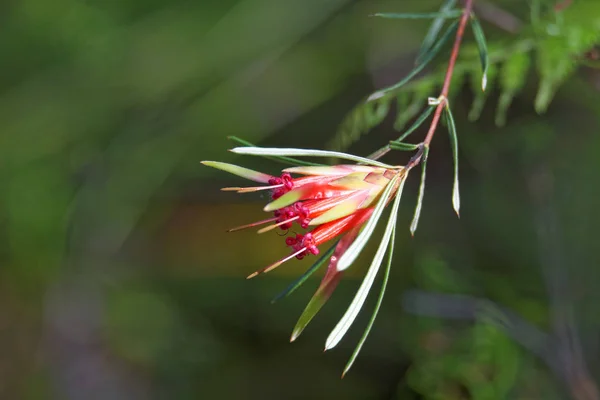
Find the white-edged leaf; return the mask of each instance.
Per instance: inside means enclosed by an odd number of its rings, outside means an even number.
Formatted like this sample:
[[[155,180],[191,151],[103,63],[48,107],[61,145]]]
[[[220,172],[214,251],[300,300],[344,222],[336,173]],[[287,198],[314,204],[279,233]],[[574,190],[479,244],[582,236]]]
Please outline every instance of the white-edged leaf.
[[[290,157],[278,157],[264,156],[264,158],[268,159],[288,165],[309,166],[321,166],[326,164],[310,162],[302,160],[295,159]],[[228,136],[228,139],[238,143],[242,145],[252,147],[257,147],[253,144],[243,139],[239,138],[235,136]]]
[[[361,350],[371,330],[377,316],[383,300],[389,278],[393,256],[393,253],[395,241],[395,225],[394,225],[391,238],[388,247],[388,256],[380,291],[377,301],[370,319],[366,327],[364,332],[350,358],[346,365],[342,374],[342,379],[353,364]]]
[[[371,216],[357,237],[340,258],[338,262],[337,269],[340,271],[347,269],[356,259],[366,244],[373,233],[378,222],[389,199],[391,193],[395,185],[399,179],[405,180],[406,176],[395,176],[387,185],[376,205]]]
[[[460,205],[459,182],[458,154],[458,144],[456,128],[454,120],[452,113],[448,104],[446,104],[445,110],[448,123],[448,126],[452,151],[454,164],[454,180],[452,196],[452,201],[453,207],[458,216],[460,216]]]
[[[237,147],[230,150],[233,153],[246,155],[269,156],[290,156],[323,157],[329,157],[343,159],[384,168],[394,168],[393,166],[373,160],[362,157],[340,152],[308,149],[284,148],[243,147]]]
[[[410,231],[413,236],[416,231],[421,212],[425,189],[426,171],[426,166],[428,155],[429,150],[429,146],[425,145],[423,149],[423,152],[421,164],[422,171],[421,178],[417,202],[415,209],[414,216],[410,226]]]
[[[489,58],[486,39],[482,28],[478,20],[475,15],[471,15],[471,25],[476,41],[480,57],[480,60],[482,68],[482,78],[481,85],[482,91],[485,91],[487,86]]]
[[[336,346],[345,335],[357,316],[365,301],[380,267],[389,243],[396,223],[399,206],[403,187],[406,180],[402,179],[394,202],[390,214],[382,239],[369,269],[351,304],[344,315],[332,331],[326,341],[325,350],[328,350]]]

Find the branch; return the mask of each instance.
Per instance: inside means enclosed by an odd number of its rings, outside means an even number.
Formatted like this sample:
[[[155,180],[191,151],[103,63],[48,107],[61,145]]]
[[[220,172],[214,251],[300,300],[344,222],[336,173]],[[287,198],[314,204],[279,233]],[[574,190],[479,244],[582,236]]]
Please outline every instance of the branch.
[[[453,74],[466,25],[470,17],[473,7],[473,0],[466,0],[454,41],[443,85],[442,90],[439,96],[440,101],[436,108],[429,130],[422,144],[423,147],[429,147],[431,141],[437,128],[443,110],[447,103],[447,99]],[[419,151],[408,163],[407,168],[411,168],[419,164],[421,161],[423,151]],[[380,158],[390,151],[389,145],[368,157],[375,160]]]

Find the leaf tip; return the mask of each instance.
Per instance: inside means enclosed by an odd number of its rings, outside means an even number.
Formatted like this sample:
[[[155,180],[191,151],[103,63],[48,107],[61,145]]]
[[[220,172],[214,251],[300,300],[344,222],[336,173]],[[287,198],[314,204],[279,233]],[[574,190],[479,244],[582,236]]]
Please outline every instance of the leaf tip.
[[[379,98],[383,97],[384,93],[382,91],[378,91],[378,92],[373,93],[367,98],[366,102],[368,102],[379,99]]]
[[[453,195],[453,207],[455,212],[460,219],[460,200],[458,196],[458,194],[457,193],[454,197]]]

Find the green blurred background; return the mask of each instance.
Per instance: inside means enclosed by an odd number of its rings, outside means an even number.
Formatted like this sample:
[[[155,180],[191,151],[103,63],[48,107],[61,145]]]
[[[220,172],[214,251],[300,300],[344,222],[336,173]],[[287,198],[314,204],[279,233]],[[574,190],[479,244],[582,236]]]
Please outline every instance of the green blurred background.
[[[325,148],[348,111],[366,94],[398,80],[409,71],[429,22],[378,20],[367,15],[377,12],[426,12],[440,7],[436,0],[240,0],[204,1],[176,0],[4,0],[0,5],[0,291],[0,399],[555,399],[597,399],[594,381],[600,377],[599,281],[600,169],[600,75],[592,70],[580,71],[561,88],[546,115],[534,112],[535,76],[512,105],[504,128],[494,126],[495,92],[477,123],[466,120],[473,94],[465,86],[453,103],[461,150],[462,213],[459,221],[451,209],[452,160],[444,128],[436,135],[430,155],[427,190],[418,234],[411,239],[408,229],[419,184],[415,173],[405,189],[391,282],[375,327],[353,369],[342,381],[339,376],[369,316],[376,296],[371,296],[351,333],[335,350],[322,354],[324,341],[358,288],[368,257],[362,257],[315,320],[295,343],[289,344],[291,329],[320,280],[316,277],[287,299],[272,305],[269,300],[310,265],[310,260],[291,262],[269,274],[250,281],[243,278],[287,253],[276,233],[259,236],[250,231],[226,234],[225,229],[261,218],[263,197],[219,192],[219,188],[241,181],[198,164],[205,159],[235,162],[276,174],[279,166],[263,160],[233,157],[227,136],[234,135],[262,145]],[[426,293],[468,294],[515,313],[533,332],[520,331],[512,321],[504,331],[488,321],[495,312],[467,312],[477,300],[466,298],[458,305]],[[390,120],[350,148],[364,156],[395,136]],[[517,0],[495,2],[522,17],[529,11]],[[508,34],[484,21],[484,27],[491,38]],[[423,316],[423,304],[432,306],[442,318]],[[406,162],[407,155],[393,153],[386,159],[397,164]],[[524,344],[530,339],[541,348],[537,354]]]

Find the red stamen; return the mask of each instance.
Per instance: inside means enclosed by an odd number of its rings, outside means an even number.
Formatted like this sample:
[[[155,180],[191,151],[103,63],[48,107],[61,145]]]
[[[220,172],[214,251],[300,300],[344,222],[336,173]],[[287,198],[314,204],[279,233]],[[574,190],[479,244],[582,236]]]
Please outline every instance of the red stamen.
[[[266,227],[259,230],[258,233],[260,234],[264,233],[281,226],[286,225],[286,226],[289,224],[291,228],[291,223],[300,218],[297,216],[295,216],[291,218]],[[272,218],[271,220],[276,220],[276,218]],[[286,230],[290,228],[285,229]]]
[[[220,190],[225,191],[236,191],[239,193],[245,193],[258,191],[270,189],[276,189],[284,186],[282,184],[278,184],[276,185],[266,186],[244,187],[229,187],[223,188]]]
[[[253,273],[249,275],[246,279],[250,279],[260,274],[268,272],[276,268],[287,261],[297,256],[306,250],[305,248],[304,248],[272,264],[267,267]]]
[[[276,220],[276,218],[270,218],[265,220],[264,220],[236,227],[227,230],[227,232],[231,232],[238,231],[244,229],[249,228],[267,223],[271,222]]]

